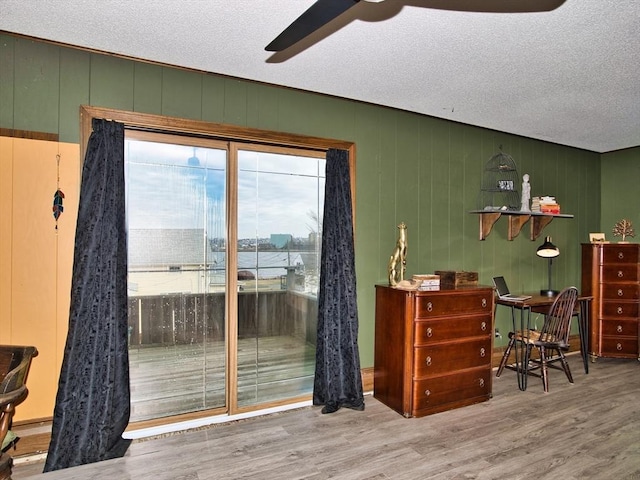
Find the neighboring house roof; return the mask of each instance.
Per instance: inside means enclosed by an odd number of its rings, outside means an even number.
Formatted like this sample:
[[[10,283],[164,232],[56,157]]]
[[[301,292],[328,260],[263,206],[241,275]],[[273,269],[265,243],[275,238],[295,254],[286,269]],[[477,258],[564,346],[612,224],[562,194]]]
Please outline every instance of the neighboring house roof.
[[[203,251],[205,244],[205,238],[204,229],[131,229],[128,233],[128,255],[129,267],[135,267],[166,265],[201,265],[203,261]]]
[[[203,265],[205,254],[205,244],[207,249],[206,254],[209,265],[222,270],[226,267],[226,253],[212,252],[205,237],[204,229],[130,229],[128,233],[128,256],[129,268],[136,269],[178,266],[198,266]],[[289,252],[280,250],[259,252],[259,261],[255,252],[240,252],[238,262],[238,268],[242,270],[254,270],[258,261],[260,268],[282,267],[288,264],[295,266],[301,264],[312,268],[317,265],[317,254],[313,252]]]

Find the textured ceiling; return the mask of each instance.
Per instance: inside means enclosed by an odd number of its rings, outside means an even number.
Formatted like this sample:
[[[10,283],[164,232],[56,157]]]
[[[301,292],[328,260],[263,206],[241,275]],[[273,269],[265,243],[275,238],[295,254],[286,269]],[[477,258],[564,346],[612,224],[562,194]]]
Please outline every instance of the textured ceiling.
[[[314,0],[101,0],[0,0],[0,30],[164,63],[369,102],[598,152],[640,146],[640,2],[633,0],[387,0],[381,3],[361,2],[321,30],[286,51],[274,54],[263,48],[312,4]],[[507,13],[498,11],[505,8],[520,11]]]

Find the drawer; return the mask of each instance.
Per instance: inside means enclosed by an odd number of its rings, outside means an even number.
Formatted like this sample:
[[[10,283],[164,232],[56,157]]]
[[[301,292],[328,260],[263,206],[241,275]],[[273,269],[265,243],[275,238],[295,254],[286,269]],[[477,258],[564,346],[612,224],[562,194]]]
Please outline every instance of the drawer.
[[[490,365],[491,359],[491,338],[489,337],[460,342],[452,342],[414,348],[414,378],[419,378],[431,375],[436,375],[463,369],[477,367],[485,365]]]
[[[610,247],[605,248],[603,252],[603,259],[604,263],[638,263],[640,260],[639,255],[640,249],[635,245],[624,246],[623,244],[618,246]]]
[[[640,300],[640,284],[633,284],[609,283],[601,285],[601,294],[603,299],[632,300]]]
[[[608,300],[604,299],[601,305],[601,316],[611,318],[638,318],[639,306],[640,306],[639,302],[628,302]]]
[[[465,317],[457,317],[429,320],[416,321],[414,325],[414,343],[416,346],[425,345],[431,343],[458,339],[466,337],[481,336],[491,335],[492,326],[491,319],[491,314]]]
[[[638,321],[631,319],[604,319],[600,322],[601,336],[628,337],[632,337],[637,340],[638,332]]]
[[[626,337],[622,338],[608,337],[603,336],[601,339],[601,356],[622,357],[627,357],[634,358],[638,356],[638,342],[637,338],[632,338]]]
[[[602,283],[606,284],[612,282],[638,282],[639,278],[639,268],[638,264],[613,264],[603,266],[602,279]]]
[[[491,393],[491,368],[480,368],[457,373],[434,377],[427,379],[415,380],[413,383],[413,411],[421,410],[452,402],[458,401],[469,398],[484,396],[488,397]]]
[[[487,290],[484,294],[476,292],[451,295],[416,295],[416,307],[415,318],[429,318],[439,316],[449,316],[463,314],[467,315],[477,313],[491,313],[493,296],[493,290]]]

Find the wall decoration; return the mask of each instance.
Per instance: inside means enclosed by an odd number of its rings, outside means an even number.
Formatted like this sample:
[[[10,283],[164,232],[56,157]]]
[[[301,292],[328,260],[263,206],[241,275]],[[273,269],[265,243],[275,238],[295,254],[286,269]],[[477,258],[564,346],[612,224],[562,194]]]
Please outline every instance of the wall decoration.
[[[53,209],[53,216],[56,222],[55,229],[58,230],[58,220],[60,216],[64,210],[63,204],[63,200],[65,196],[60,187],[60,161],[61,157],[60,154],[56,154],[57,166],[57,188],[54,194],[52,211]]]
[[[635,237],[635,233],[632,224],[632,222],[626,219],[622,219],[614,225],[613,231],[613,235],[618,237],[622,237],[622,241],[618,243],[626,243],[626,237]]]

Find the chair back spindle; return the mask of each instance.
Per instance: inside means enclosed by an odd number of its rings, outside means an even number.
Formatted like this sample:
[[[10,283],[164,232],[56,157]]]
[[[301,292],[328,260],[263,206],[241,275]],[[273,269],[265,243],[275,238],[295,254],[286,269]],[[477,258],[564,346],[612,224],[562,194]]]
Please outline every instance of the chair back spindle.
[[[568,287],[559,294],[545,317],[545,321],[540,333],[540,342],[555,343],[562,348],[569,348],[570,325],[573,315],[578,293],[576,287]]]

